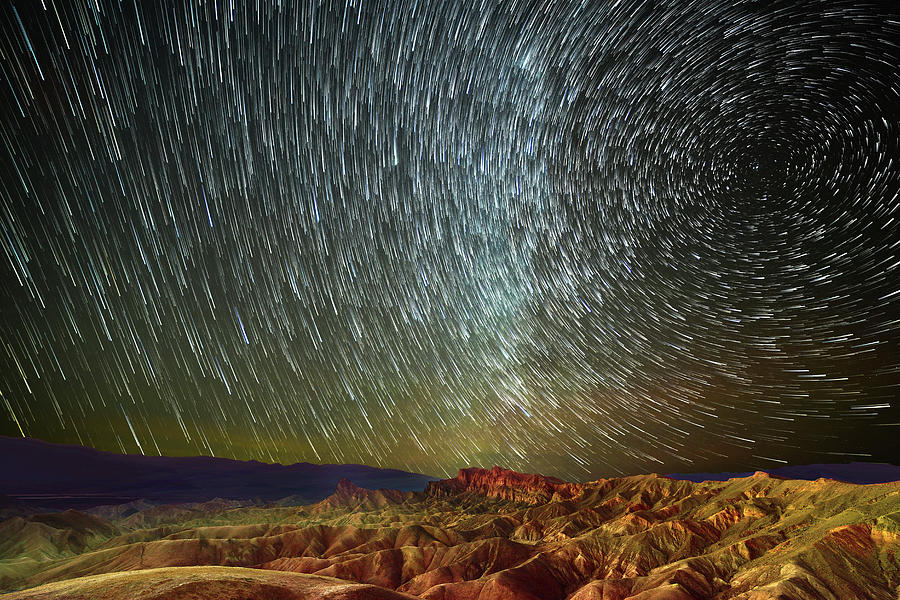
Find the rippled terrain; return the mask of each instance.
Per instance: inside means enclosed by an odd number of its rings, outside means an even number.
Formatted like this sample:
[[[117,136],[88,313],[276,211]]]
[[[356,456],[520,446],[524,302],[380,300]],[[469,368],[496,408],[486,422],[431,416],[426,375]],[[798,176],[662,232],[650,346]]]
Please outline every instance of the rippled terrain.
[[[136,597],[162,599],[277,598],[492,600],[511,598],[527,600],[774,599],[894,599],[900,580],[900,483],[858,485],[823,479],[808,481],[782,479],[762,473],[721,482],[692,483],[651,474],[576,484],[537,475],[495,469],[463,469],[456,478],[429,483],[423,493],[363,489],[344,479],[331,496],[307,506],[243,505],[233,501],[157,506],[140,504],[12,518],[0,524],[0,554],[5,590],[24,589],[4,597],[9,600],[83,598],[116,600]]]

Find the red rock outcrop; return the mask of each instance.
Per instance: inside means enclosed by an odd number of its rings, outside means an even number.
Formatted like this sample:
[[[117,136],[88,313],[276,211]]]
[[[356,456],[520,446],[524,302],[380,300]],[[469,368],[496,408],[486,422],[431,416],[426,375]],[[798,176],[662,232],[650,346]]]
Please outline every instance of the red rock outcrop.
[[[400,504],[405,500],[413,497],[414,493],[383,489],[371,490],[357,486],[347,478],[341,478],[334,493],[313,506],[318,510],[325,510],[339,508],[363,510],[371,510],[383,508],[391,504]]]
[[[534,474],[524,474],[494,466],[492,469],[474,468],[460,469],[456,478],[430,482],[426,485],[425,494],[432,497],[446,497],[465,492],[470,492],[500,499],[531,504],[542,504],[555,499],[569,499],[579,494],[583,488],[580,484],[565,482],[557,478]]]
[[[308,597],[415,598],[445,600],[757,600],[781,598],[816,600],[823,598],[880,600],[894,598],[900,582],[900,483],[860,486],[828,480],[810,481],[785,480],[762,474],[720,482],[693,483],[652,475],[574,484],[543,476],[496,469],[463,469],[456,478],[432,483],[424,493],[368,490],[343,480],[329,499],[307,507],[211,507],[209,514],[168,509],[165,525],[140,530],[140,523],[159,521],[137,514],[110,522],[68,515],[32,518],[30,529],[22,519],[0,524],[0,531],[34,538],[35,548],[56,548],[55,553],[21,561],[15,557],[33,538],[4,546],[18,572],[0,571],[7,589],[50,584],[66,589],[95,589],[85,577],[134,570],[136,586],[144,569],[205,565],[233,568],[253,567],[261,580],[234,584],[223,570],[213,578],[225,599],[228,586],[274,594],[279,586],[306,586]],[[65,540],[70,530],[91,534],[91,545],[47,545],[47,540]],[[266,574],[278,572],[319,578],[269,581]],[[181,597],[161,590],[158,599]],[[33,593],[48,593],[57,588],[39,587]]]

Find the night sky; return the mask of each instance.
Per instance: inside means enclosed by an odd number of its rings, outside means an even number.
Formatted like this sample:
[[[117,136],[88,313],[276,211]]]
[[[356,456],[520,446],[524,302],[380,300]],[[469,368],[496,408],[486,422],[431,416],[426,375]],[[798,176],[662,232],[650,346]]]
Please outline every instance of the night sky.
[[[643,472],[748,470],[792,464],[900,460],[900,6],[865,2],[416,0],[288,1],[11,0],[0,7],[0,395],[0,433],[144,454],[200,454],[269,461],[354,462],[445,475],[465,466],[502,466],[577,480]]]

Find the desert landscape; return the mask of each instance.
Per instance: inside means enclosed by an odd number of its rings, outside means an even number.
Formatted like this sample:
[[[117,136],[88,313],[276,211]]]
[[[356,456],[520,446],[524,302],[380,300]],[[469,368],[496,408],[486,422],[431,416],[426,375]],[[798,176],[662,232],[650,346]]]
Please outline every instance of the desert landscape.
[[[0,11],[0,600],[900,600],[900,0],[6,0]]]
[[[325,500],[305,506],[245,505],[233,500],[177,505],[128,505],[14,517],[0,524],[0,563],[4,600],[122,599],[336,599],[521,600],[895,599],[900,585],[900,483],[859,485],[824,479],[809,481],[783,479],[761,472],[748,477],[698,483],[653,475],[606,479],[580,484],[493,467],[461,469],[457,477],[428,483],[423,493],[363,489],[345,478]]]

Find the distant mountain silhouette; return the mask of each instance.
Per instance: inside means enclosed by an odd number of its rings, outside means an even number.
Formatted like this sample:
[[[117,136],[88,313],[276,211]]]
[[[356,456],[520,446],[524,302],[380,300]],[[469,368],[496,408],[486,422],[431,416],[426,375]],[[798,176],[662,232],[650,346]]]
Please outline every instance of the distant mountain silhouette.
[[[202,502],[213,498],[272,501],[291,496],[298,504],[319,501],[332,493],[341,479],[348,479],[358,486],[370,489],[386,488],[407,491],[422,490],[434,477],[397,470],[358,465],[343,465],[299,463],[285,465],[207,457],[161,457],[117,454],[80,446],[56,444],[33,439],[0,436],[0,488],[4,497],[1,503],[54,508],[84,508],[143,499],[156,503]]]
[[[812,480],[823,478],[858,484],[874,484],[900,481],[900,466],[887,463],[874,463],[855,462],[844,464],[819,464],[788,466],[764,471],[774,476],[789,479]],[[670,474],[666,476],[675,479],[697,482],[710,481],[724,481],[734,478],[741,478],[751,476],[754,472],[725,472],[723,473],[704,473]]]

